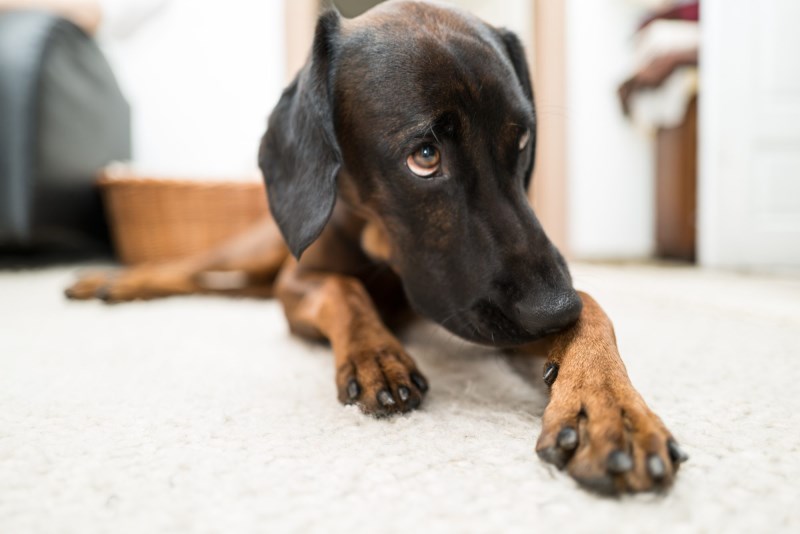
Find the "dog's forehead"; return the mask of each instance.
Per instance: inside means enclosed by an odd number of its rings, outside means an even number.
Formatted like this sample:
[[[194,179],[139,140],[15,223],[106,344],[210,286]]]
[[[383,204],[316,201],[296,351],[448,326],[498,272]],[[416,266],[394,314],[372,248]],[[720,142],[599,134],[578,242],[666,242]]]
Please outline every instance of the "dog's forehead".
[[[404,26],[408,29],[416,27],[424,27],[426,31],[436,30],[436,26],[450,28],[460,25],[467,25],[484,24],[481,20],[467,11],[450,4],[433,1],[415,0],[390,0],[381,3],[357,17],[346,21],[348,27],[356,29],[361,28],[375,29],[385,23],[398,28]]]
[[[513,116],[530,115],[531,111],[502,43],[492,28],[469,14],[449,8],[420,2],[389,2],[386,8],[378,9],[351,21],[345,27],[336,85],[347,114],[376,118],[379,113],[383,125],[397,132],[423,128],[434,118],[446,113],[461,112],[474,113],[490,102],[495,114]]]
[[[361,66],[365,74],[376,76],[431,74],[440,69],[451,71],[458,66],[475,68],[488,60],[504,62],[510,66],[494,29],[470,13],[449,6],[413,1],[397,1],[382,4],[359,17],[346,21],[343,27],[342,54],[351,67]]]

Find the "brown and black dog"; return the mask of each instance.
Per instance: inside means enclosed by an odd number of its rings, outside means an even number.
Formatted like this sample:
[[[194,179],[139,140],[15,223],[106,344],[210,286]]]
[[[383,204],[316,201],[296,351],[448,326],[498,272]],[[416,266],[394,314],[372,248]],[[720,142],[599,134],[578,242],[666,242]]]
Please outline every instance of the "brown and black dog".
[[[534,161],[536,121],[532,90],[523,49],[514,33],[495,28],[457,9],[410,1],[385,3],[354,20],[345,20],[332,10],[320,16],[310,59],[274,108],[259,154],[273,218],[216,251],[174,263],[138,267],[117,274],[87,276],[66,291],[73,298],[99,297],[115,301],[208,291],[220,272],[233,272],[247,282],[234,294],[274,294],[282,301],[291,331],[303,337],[329,340],[334,353],[339,401],[357,404],[366,413],[382,416],[407,412],[419,407],[429,387],[426,379],[385,322],[407,306],[469,341],[525,351],[543,348],[547,356],[543,377],[551,392],[536,450],[541,458],[565,469],[579,482],[601,492],[641,491],[668,487],[685,456],[659,418],[648,407],[631,384],[617,350],[612,323],[591,296],[574,291],[565,260],[547,238],[526,197]]]

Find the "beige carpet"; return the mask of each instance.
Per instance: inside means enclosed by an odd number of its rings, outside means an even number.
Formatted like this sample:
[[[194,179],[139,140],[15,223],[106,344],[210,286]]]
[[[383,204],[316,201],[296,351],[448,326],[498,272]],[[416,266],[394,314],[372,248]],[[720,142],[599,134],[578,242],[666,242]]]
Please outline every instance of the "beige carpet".
[[[72,277],[70,268],[0,273],[0,533],[325,532],[800,532],[800,279],[723,274],[684,268],[581,265],[574,267],[578,286],[594,294],[612,316],[632,380],[692,456],[669,494],[609,499],[587,494],[565,476],[541,463],[532,452],[546,398],[537,381],[529,382],[506,359],[489,350],[465,344],[424,323],[405,335],[410,347],[433,387],[422,411],[390,420],[375,420],[336,403],[329,350],[289,337],[277,303],[192,297],[117,306],[63,301],[59,291]]]

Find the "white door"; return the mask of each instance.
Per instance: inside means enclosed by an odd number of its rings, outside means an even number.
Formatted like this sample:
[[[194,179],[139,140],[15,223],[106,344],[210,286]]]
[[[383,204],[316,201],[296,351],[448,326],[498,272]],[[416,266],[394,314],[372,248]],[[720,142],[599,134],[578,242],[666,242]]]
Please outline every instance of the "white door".
[[[741,268],[800,268],[800,27],[800,0],[707,0],[702,3],[701,21],[703,38],[701,55],[700,164],[698,216],[699,262],[705,265]]]

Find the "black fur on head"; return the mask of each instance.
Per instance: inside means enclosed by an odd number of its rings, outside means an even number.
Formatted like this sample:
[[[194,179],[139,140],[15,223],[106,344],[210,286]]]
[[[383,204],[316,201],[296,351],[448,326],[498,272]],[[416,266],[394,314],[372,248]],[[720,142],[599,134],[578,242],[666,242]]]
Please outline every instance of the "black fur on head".
[[[572,286],[566,263],[546,235],[530,205],[527,193],[534,162],[536,118],[531,81],[522,44],[512,32],[492,27],[468,13],[450,7],[426,2],[386,2],[356,19],[344,21],[336,12],[325,12],[318,22],[311,59],[279,101],[262,142],[260,162],[267,184],[271,210],[292,253],[297,257],[320,236],[338,199],[342,212],[385,229],[389,266],[400,279],[408,301],[417,312],[436,321],[463,338],[498,345],[526,343],[575,322],[582,304]],[[439,155],[435,171],[424,176],[412,170],[414,158],[422,149]]]

